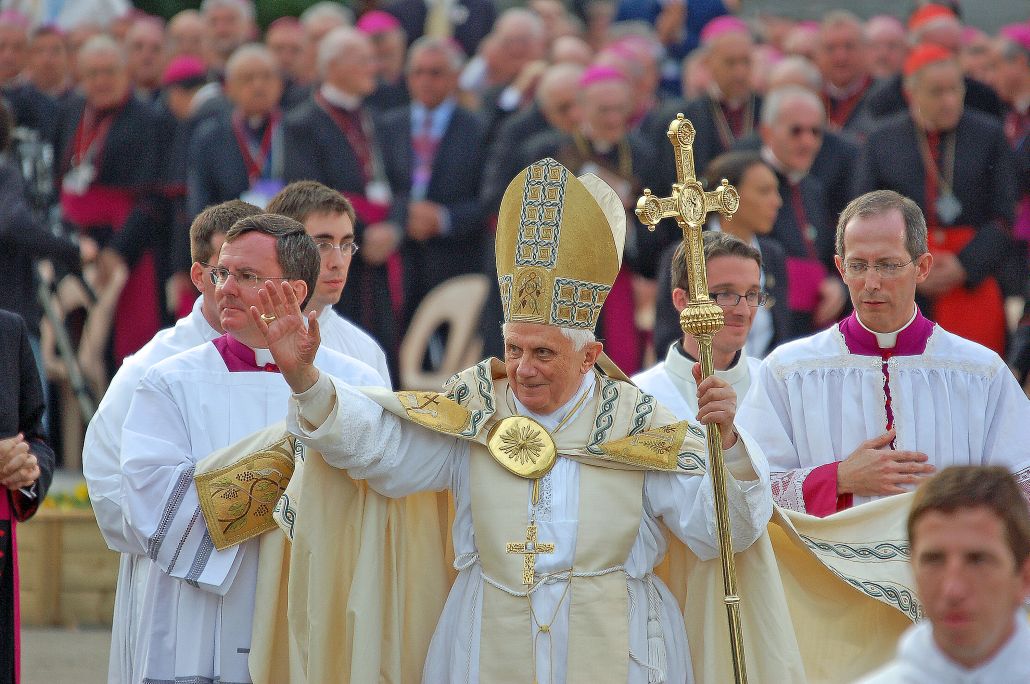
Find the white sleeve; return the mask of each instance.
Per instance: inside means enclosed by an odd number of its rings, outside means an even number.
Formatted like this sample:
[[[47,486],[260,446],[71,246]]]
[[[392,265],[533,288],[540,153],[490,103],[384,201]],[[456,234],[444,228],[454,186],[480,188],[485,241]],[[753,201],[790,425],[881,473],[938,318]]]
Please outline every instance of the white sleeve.
[[[141,371],[130,359],[125,362],[112,381],[86,431],[82,455],[83,474],[86,481],[92,506],[99,527],[109,548],[115,551],[144,555],[146,548],[138,543],[128,526],[123,513],[120,454],[122,426],[128,412],[134,390],[140,379]]]
[[[718,557],[719,549],[711,472],[698,476],[675,473],[648,472],[644,478],[645,503],[656,517],[661,518],[668,528],[702,560],[708,560]],[[745,431],[738,429],[739,437],[737,444],[723,453],[729,473],[726,479],[727,498],[733,550],[737,552],[745,550],[762,535],[772,514],[772,503],[768,466],[760,449]],[[750,476],[756,479],[737,479]]]
[[[160,376],[149,372],[137,387],[122,432],[122,494],[128,528],[149,556],[162,571],[195,587],[223,595],[231,586],[245,550],[237,545],[219,552],[215,549],[199,506],[199,499],[194,482],[195,463],[192,458],[189,431],[180,410]]]
[[[287,427],[310,447],[320,453],[329,465],[347,470],[350,477],[367,480],[374,489],[385,496],[396,497],[427,490],[438,491],[450,487],[457,463],[469,450],[464,440],[431,431],[408,421],[404,421],[384,410],[380,405],[340,380],[323,372],[314,386],[302,394],[291,397]]]

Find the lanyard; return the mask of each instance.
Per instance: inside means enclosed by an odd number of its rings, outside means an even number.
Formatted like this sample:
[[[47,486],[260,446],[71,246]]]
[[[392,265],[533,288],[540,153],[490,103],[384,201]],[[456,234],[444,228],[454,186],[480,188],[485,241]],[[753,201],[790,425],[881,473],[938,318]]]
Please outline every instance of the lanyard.
[[[83,113],[76,131],[73,146],[73,151],[71,159],[71,167],[77,167],[84,163],[92,164],[106,143],[106,138],[117,114],[121,108],[99,112],[87,106]]]
[[[731,149],[737,139],[721,106],[713,97],[709,99],[710,110],[724,149]],[[747,137],[753,132],[755,99],[751,94],[744,106],[741,123],[741,138]]]
[[[274,111],[269,117],[264,134],[260,143],[260,147],[256,150],[244,125],[242,115],[234,113],[232,117],[232,123],[233,131],[247,170],[248,177],[251,183],[260,178],[268,166],[274,133],[279,125],[280,115],[278,111]]]
[[[349,144],[357,157],[362,170],[364,183],[385,178],[375,145],[374,137],[371,132],[366,116],[360,110],[352,113],[346,113],[326,100],[320,91],[315,93],[316,103],[326,112],[345,136]]]

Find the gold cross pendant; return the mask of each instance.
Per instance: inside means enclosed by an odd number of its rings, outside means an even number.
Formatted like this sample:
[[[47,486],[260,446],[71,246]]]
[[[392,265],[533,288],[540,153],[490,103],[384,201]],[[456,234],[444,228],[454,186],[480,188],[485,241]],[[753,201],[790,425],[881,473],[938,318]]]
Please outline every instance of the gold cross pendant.
[[[523,585],[532,586],[535,580],[535,562],[537,553],[552,553],[555,549],[555,543],[538,543],[537,538],[537,528],[534,521],[529,523],[527,530],[525,542],[512,542],[506,544],[506,554],[521,554],[524,556]]]

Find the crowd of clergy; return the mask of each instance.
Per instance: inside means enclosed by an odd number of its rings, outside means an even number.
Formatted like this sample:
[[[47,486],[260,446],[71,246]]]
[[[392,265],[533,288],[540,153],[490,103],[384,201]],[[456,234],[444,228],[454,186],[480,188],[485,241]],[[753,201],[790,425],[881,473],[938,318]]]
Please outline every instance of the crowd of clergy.
[[[110,382],[86,433],[82,465],[105,542],[121,555],[109,677],[112,682],[544,681],[715,682],[731,675],[726,647],[697,642],[725,617],[677,584],[716,582],[719,551],[704,426],[720,426],[726,458],[731,528],[746,587],[789,576],[744,619],[758,681],[853,681],[886,664],[906,626],[898,663],[872,675],[875,682],[1024,681],[1030,634],[1021,606],[1030,595],[1030,522],[987,504],[1010,489],[1030,500],[1030,17],[987,34],[956,2],[916,3],[910,15],[862,18],[841,9],[803,20],[748,13],[739,0],[535,0],[505,10],[488,0],[321,2],[259,28],[252,0],[207,0],[164,21],[120,0],[44,3],[0,2],[0,310],[5,350],[0,445],[0,543],[0,684],[20,681],[15,527],[37,511],[57,464],[47,432],[62,410],[48,389],[37,263],[86,282],[112,309],[104,359]],[[443,393],[399,392],[399,349],[420,304],[436,286],[464,274],[486,274],[490,288],[478,317],[483,362],[455,376]],[[699,343],[681,330],[680,315],[694,295],[680,227],[669,219],[648,230],[633,213],[645,188],[664,198],[691,171],[710,190],[726,179],[740,195],[735,215],[707,214],[702,241],[709,294],[726,321],[712,343],[714,377],[701,377]],[[531,489],[509,472],[486,468],[495,449],[483,428],[526,416],[552,436],[562,457]],[[244,452],[278,452],[291,463],[279,500],[221,523],[219,476],[274,477],[233,460]],[[672,468],[623,459],[607,445],[675,432],[682,444]],[[929,491],[914,507],[908,492],[950,466],[1002,466]],[[692,166],[678,158],[667,131],[680,112],[693,124]],[[823,624],[840,593],[852,592],[854,622]],[[797,600],[816,571],[790,564],[804,551],[830,588]],[[309,593],[337,569],[347,590],[324,601]],[[627,627],[586,637],[582,626],[614,616]],[[834,630],[876,634],[850,652]],[[423,363],[439,364],[448,335],[433,337]],[[986,492],[951,505],[939,500],[963,488]],[[502,534],[518,563],[484,541]],[[545,210],[554,231],[527,234]],[[568,269],[573,250],[596,271]],[[941,534],[941,520],[976,532]],[[605,597],[591,607],[573,585]],[[437,584],[419,599],[404,589]],[[330,538],[330,557],[310,558]],[[501,636],[514,623],[526,639]]]

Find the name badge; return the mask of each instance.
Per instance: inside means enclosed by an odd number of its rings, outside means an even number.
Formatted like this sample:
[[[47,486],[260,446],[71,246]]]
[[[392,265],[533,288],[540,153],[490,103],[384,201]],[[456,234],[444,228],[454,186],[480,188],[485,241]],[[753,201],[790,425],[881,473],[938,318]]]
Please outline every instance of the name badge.
[[[390,203],[392,199],[392,193],[389,186],[386,182],[379,180],[374,180],[367,184],[365,190],[365,196],[372,203],[385,205]]]
[[[84,162],[71,168],[65,175],[62,181],[62,189],[67,193],[79,196],[85,195],[96,176],[96,169],[90,162]]]

